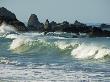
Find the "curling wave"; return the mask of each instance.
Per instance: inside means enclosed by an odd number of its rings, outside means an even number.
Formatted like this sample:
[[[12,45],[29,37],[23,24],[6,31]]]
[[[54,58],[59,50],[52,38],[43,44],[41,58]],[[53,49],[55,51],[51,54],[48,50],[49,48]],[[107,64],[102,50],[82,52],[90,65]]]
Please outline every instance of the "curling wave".
[[[103,47],[99,46],[101,47],[93,45],[87,45],[83,44],[77,47],[77,48],[72,50],[71,55],[72,55],[76,58],[85,59],[89,59],[87,58],[92,59],[90,58],[98,59],[103,58],[107,56],[110,56],[110,49],[102,46]]]
[[[106,44],[102,41],[103,42],[99,42],[96,40],[101,40],[96,38],[96,39],[92,41],[88,39],[90,38],[80,39],[60,39],[56,38],[58,39],[51,37],[54,39],[48,39],[48,36],[46,40],[46,38],[36,38],[36,39],[24,37],[25,38],[21,37],[23,38],[18,38],[14,39],[10,46],[10,50],[11,50],[18,53],[34,53],[38,52],[36,53],[50,54],[55,53],[53,54],[57,53],[55,54],[61,54],[63,51],[63,54],[66,54],[71,55],[76,58],[81,59],[101,59],[107,57],[105,56],[110,56],[110,49],[108,44]],[[109,40],[109,38],[104,38],[105,40],[107,39],[108,42]],[[86,39],[88,40],[85,40]]]

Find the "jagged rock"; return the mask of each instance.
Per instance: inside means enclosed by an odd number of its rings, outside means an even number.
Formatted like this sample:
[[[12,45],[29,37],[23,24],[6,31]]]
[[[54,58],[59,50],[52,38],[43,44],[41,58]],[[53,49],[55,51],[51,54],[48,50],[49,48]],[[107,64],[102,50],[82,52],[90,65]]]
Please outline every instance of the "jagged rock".
[[[52,32],[54,32],[56,30],[57,24],[57,23],[53,21],[50,23]]]
[[[75,26],[80,27],[81,26],[82,27],[86,26],[86,24],[80,23],[80,22],[76,20],[74,23]]]
[[[65,21],[64,20],[62,24],[63,28],[68,28],[69,26],[69,22]]]
[[[33,14],[32,13],[28,21],[28,29],[32,31],[39,31],[41,29],[42,25],[39,21],[37,17],[37,15]]]
[[[17,20],[13,21],[9,23],[7,23],[13,26],[18,30],[16,31],[28,31],[28,30],[24,23],[21,22]]]
[[[27,31],[27,29],[24,23],[23,23],[17,19],[15,14],[3,7],[1,7],[0,10],[0,25],[4,22],[10,25],[14,26],[17,31]]]
[[[49,29],[50,25],[48,19],[47,19],[44,25],[44,29],[47,31],[50,29],[50,27]]]
[[[7,8],[1,7],[0,10],[0,18],[1,20],[5,20],[5,22],[9,22],[11,19],[11,21],[16,20],[16,18],[15,14],[6,9]]]

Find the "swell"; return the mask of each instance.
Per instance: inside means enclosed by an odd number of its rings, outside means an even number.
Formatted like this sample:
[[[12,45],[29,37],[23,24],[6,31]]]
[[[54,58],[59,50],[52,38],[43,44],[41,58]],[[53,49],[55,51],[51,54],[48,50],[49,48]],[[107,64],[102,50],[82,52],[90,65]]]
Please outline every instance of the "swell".
[[[82,59],[100,59],[110,56],[110,46],[109,41],[110,43],[110,38],[82,38],[84,39],[80,38],[72,38],[74,39],[70,38],[60,37],[51,35],[47,36],[43,35],[43,33],[23,33],[15,34],[17,33],[11,34],[10,32],[16,31],[13,29],[11,30],[7,28],[10,28],[10,26],[8,26],[5,24],[4,24],[0,27],[3,27],[0,30],[1,34],[3,34],[3,36],[1,35],[2,36],[0,40],[1,43],[2,41],[2,43],[1,47],[2,46],[5,48],[7,48],[6,44],[7,45],[9,45],[9,49],[10,50],[15,53],[22,54],[28,54],[26,53],[33,54],[31,53],[40,54],[64,54],[71,55],[75,58]],[[5,38],[10,38],[8,39],[7,39]],[[9,44],[11,42],[10,46]],[[8,40],[10,39],[11,39],[12,40]],[[8,35],[7,33],[8,31]],[[3,46],[5,45],[5,47]],[[4,45],[3,44],[4,42]]]
[[[104,43],[104,46],[101,42],[102,45],[99,44],[100,45],[95,45],[99,43],[95,43],[90,41],[88,44],[86,41],[81,41],[78,39],[72,41],[66,40],[55,40],[55,41],[51,39],[52,40],[42,39],[38,39],[34,40],[29,38],[18,38],[14,40],[13,41],[10,46],[10,50],[16,53],[21,53],[19,54],[25,53],[29,53],[44,54],[64,54],[71,55],[75,58],[82,59],[100,59],[110,56],[110,49],[107,44],[105,45]]]
[[[63,43],[59,45],[59,41],[57,42],[49,42],[43,39],[39,39],[35,40],[27,39],[23,38],[25,39],[21,38],[23,39],[20,38],[18,38],[14,40],[13,41],[10,46],[10,50],[14,51],[13,52],[22,54],[23,53],[29,53],[44,54],[59,54],[63,53],[63,54],[68,52],[68,50],[72,49],[72,46],[70,45],[65,44],[65,46]]]

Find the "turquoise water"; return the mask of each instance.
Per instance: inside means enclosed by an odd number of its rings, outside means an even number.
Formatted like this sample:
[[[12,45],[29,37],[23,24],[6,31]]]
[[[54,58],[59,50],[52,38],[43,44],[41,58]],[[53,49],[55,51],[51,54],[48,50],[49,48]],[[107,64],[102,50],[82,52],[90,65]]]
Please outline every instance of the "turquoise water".
[[[105,37],[99,38],[67,38],[55,36],[44,36],[43,34],[37,33],[25,33],[23,34],[18,34],[20,35],[14,34],[9,34],[3,37],[0,37],[0,80],[4,82],[110,82],[110,62],[109,58],[110,52],[110,46],[109,41],[110,43],[110,38],[103,38]]]

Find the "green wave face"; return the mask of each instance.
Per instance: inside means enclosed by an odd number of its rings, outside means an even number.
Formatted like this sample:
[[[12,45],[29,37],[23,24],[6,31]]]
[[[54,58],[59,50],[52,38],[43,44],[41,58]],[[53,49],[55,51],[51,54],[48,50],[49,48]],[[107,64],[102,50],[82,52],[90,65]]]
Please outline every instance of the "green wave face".
[[[10,46],[10,50],[14,52],[15,53],[23,54],[26,53],[24,54],[28,53],[29,55],[29,53],[33,54],[31,53],[42,54],[56,54],[71,55],[75,58],[82,59],[98,59],[105,58],[105,57],[110,55],[110,52],[109,45],[105,44],[103,41],[101,42],[96,41],[99,39],[96,39],[95,43],[94,40],[92,41],[88,39],[62,39],[64,40],[58,39],[54,39],[56,38],[50,39],[43,39],[45,38],[39,39],[35,39],[35,40],[27,38],[18,38],[14,40],[13,41]],[[109,41],[108,38],[107,41]]]

